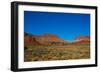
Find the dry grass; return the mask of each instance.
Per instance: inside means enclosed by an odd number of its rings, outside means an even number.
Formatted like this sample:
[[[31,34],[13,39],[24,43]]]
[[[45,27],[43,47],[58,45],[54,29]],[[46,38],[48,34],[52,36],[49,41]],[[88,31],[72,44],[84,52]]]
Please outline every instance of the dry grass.
[[[27,61],[25,62],[30,61],[41,61],[56,60],[62,60],[77,59],[85,59],[90,58],[90,49],[89,45],[84,45],[76,46],[72,45],[71,47],[71,45],[59,46],[44,46],[40,45],[42,46],[33,46],[29,47],[25,50],[24,51],[24,61]]]

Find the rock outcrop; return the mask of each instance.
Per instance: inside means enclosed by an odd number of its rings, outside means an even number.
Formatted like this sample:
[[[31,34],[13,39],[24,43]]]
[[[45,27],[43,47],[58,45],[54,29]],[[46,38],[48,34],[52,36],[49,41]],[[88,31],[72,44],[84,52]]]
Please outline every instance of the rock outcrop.
[[[26,46],[35,45],[60,45],[73,44],[78,44],[76,43],[81,44],[90,44],[90,37],[88,36],[80,36],[76,37],[75,41],[74,39],[72,43],[72,40],[71,42],[66,40],[64,40],[57,36],[53,34],[49,34],[37,35],[33,35],[28,33],[24,33],[24,43]]]
[[[53,34],[49,34],[39,35],[31,35],[27,33],[25,33],[24,36],[24,42],[27,46],[27,44],[40,45],[48,45],[59,44],[63,44],[64,42],[64,40]]]
[[[90,37],[88,36],[78,36],[77,38],[76,36],[76,40],[80,42],[78,43],[89,44],[90,42]]]

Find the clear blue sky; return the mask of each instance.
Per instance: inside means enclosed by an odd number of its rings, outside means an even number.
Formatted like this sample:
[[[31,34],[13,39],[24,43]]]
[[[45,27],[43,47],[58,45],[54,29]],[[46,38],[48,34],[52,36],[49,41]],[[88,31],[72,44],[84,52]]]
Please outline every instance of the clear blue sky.
[[[65,40],[73,40],[76,38],[74,37],[81,36],[90,36],[90,14],[86,14],[72,13],[59,13],[51,12],[53,13],[49,12],[38,12],[28,11],[24,11],[24,32],[30,33],[34,35],[38,35],[48,33],[58,35],[59,37],[64,39]]]

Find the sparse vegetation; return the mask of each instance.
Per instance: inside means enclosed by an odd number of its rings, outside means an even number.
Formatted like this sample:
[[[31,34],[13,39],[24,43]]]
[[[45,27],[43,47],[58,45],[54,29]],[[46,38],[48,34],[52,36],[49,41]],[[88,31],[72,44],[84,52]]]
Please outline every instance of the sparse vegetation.
[[[67,60],[82,59],[86,59],[90,58],[90,37],[85,36],[77,37],[78,38],[72,41],[69,41],[69,42],[53,34],[36,35],[25,34],[24,37],[24,60],[25,62],[30,61],[43,61],[58,60]]]
[[[89,45],[82,45],[82,44],[77,46],[75,45],[71,45],[73,46],[69,45],[57,46],[58,45],[46,46],[47,45],[43,46],[44,45],[36,46],[31,46],[24,50],[24,61],[40,61],[55,60],[63,60],[78,59],[85,59],[90,58],[90,49]]]

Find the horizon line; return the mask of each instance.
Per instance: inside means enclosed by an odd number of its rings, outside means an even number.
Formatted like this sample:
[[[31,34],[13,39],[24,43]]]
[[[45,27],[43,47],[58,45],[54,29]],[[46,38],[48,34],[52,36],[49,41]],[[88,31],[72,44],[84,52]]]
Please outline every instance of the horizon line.
[[[30,33],[26,32],[23,32],[33,36],[39,36],[48,35],[49,34],[54,35],[66,41],[74,41],[76,39],[69,40],[71,39],[67,39],[67,40],[63,38],[62,38],[56,34],[49,33],[37,34]],[[80,37],[90,37],[90,35],[78,35],[80,36],[75,36],[75,38]]]

